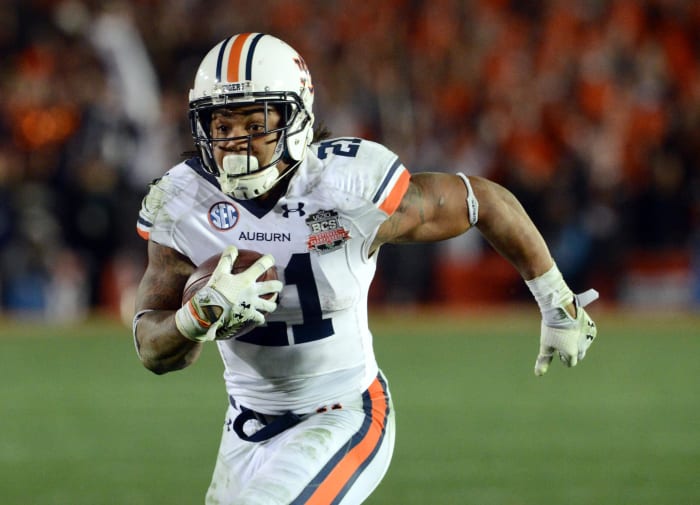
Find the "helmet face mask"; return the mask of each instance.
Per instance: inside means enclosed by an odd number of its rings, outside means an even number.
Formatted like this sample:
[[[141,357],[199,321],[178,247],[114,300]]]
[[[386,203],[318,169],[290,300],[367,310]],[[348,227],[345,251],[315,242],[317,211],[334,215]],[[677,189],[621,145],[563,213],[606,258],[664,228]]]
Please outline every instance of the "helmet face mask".
[[[202,159],[205,170],[216,176],[225,192],[237,198],[254,198],[265,193],[278,181],[277,163],[281,161],[292,163],[302,160],[313,135],[313,88],[308,70],[302,59],[290,46],[272,36],[254,33],[237,35],[218,43],[204,58],[199,68],[194,87],[190,92],[189,118],[193,139]],[[217,111],[259,104],[264,114],[264,131],[234,137],[214,138],[211,129],[213,115]],[[234,162],[218,164],[214,155],[216,143],[238,141],[247,144],[247,162],[238,159]],[[251,150],[252,141],[260,137],[277,134],[277,143],[271,160],[260,167]],[[279,114],[279,121],[273,125],[268,120],[272,108]]]
[[[299,102],[298,97],[280,98],[270,97],[270,94],[262,93],[260,98],[244,102],[230,100],[230,96],[224,101],[204,99],[190,105],[190,123],[193,139],[198,148],[206,153],[203,157],[206,169],[215,175],[219,168],[213,158],[214,144],[235,141],[246,141],[250,147],[250,142],[257,138],[277,134],[282,145],[285,138],[300,134],[310,120],[308,114],[303,114],[303,108]],[[218,112],[229,110],[234,112],[237,107],[249,106],[254,104],[260,104],[264,117],[264,128],[261,132],[231,137],[213,137],[211,131],[212,117]],[[273,108],[279,115],[279,120],[276,126],[270,126],[269,112]],[[277,163],[285,155],[285,150],[281,150],[279,154],[265,166]]]

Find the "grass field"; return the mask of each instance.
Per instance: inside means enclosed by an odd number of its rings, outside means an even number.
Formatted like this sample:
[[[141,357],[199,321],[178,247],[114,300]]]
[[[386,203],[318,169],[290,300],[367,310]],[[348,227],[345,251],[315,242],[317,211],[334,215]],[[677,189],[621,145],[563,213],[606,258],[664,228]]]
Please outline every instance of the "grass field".
[[[393,464],[386,478],[369,503],[389,505],[473,504],[478,505],[700,505],[700,315],[597,313],[592,309],[600,326],[599,339],[581,365],[570,371],[554,362],[545,378],[532,375],[539,323],[536,311],[471,312],[465,316],[422,311],[373,314],[377,355],[394,394],[398,432]],[[4,505],[201,504],[212,469],[226,402],[221,379],[222,368],[214,347],[207,348],[198,364],[185,371],[158,377],[142,369],[135,356],[129,330],[115,322],[95,321],[73,328],[23,325],[5,321],[0,324],[0,503]]]

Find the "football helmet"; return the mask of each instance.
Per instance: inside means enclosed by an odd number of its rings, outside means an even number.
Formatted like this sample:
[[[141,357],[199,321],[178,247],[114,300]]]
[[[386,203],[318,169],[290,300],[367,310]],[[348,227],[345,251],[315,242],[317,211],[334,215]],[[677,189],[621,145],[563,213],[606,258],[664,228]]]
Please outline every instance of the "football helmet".
[[[265,193],[277,183],[280,177],[276,165],[281,159],[291,163],[302,160],[313,137],[314,117],[312,111],[314,92],[310,74],[302,57],[290,46],[276,37],[260,33],[245,33],[232,36],[220,42],[209,51],[200,64],[189,97],[189,113],[191,132],[205,169],[216,177],[224,192],[238,199],[255,198]],[[210,127],[213,111],[223,108],[231,108],[251,104],[262,104],[266,119],[265,132],[213,140]],[[272,161],[261,168],[251,152],[252,137],[268,135],[277,132],[278,138]],[[214,142],[228,142],[242,139],[247,142],[248,150],[247,155],[226,155],[221,167],[214,161]],[[267,112],[271,106],[281,115],[280,124],[275,128],[267,128]]]

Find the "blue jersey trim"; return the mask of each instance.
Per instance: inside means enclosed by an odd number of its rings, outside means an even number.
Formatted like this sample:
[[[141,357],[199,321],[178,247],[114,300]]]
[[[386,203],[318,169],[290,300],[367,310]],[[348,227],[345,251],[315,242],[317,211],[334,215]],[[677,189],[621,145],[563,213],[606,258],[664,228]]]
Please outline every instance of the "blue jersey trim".
[[[402,165],[399,159],[397,158],[390,168],[388,173],[382,182],[379,188],[371,201],[376,204],[380,199],[389,182],[396,172]]]

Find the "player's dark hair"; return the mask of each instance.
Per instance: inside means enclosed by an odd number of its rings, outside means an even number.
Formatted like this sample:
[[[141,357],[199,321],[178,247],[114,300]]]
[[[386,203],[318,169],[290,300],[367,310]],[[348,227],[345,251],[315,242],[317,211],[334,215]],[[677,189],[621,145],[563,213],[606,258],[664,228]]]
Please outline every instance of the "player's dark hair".
[[[332,135],[331,131],[326,127],[325,123],[321,121],[315,127],[314,125],[312,143],[316,143],[330,138]]]

